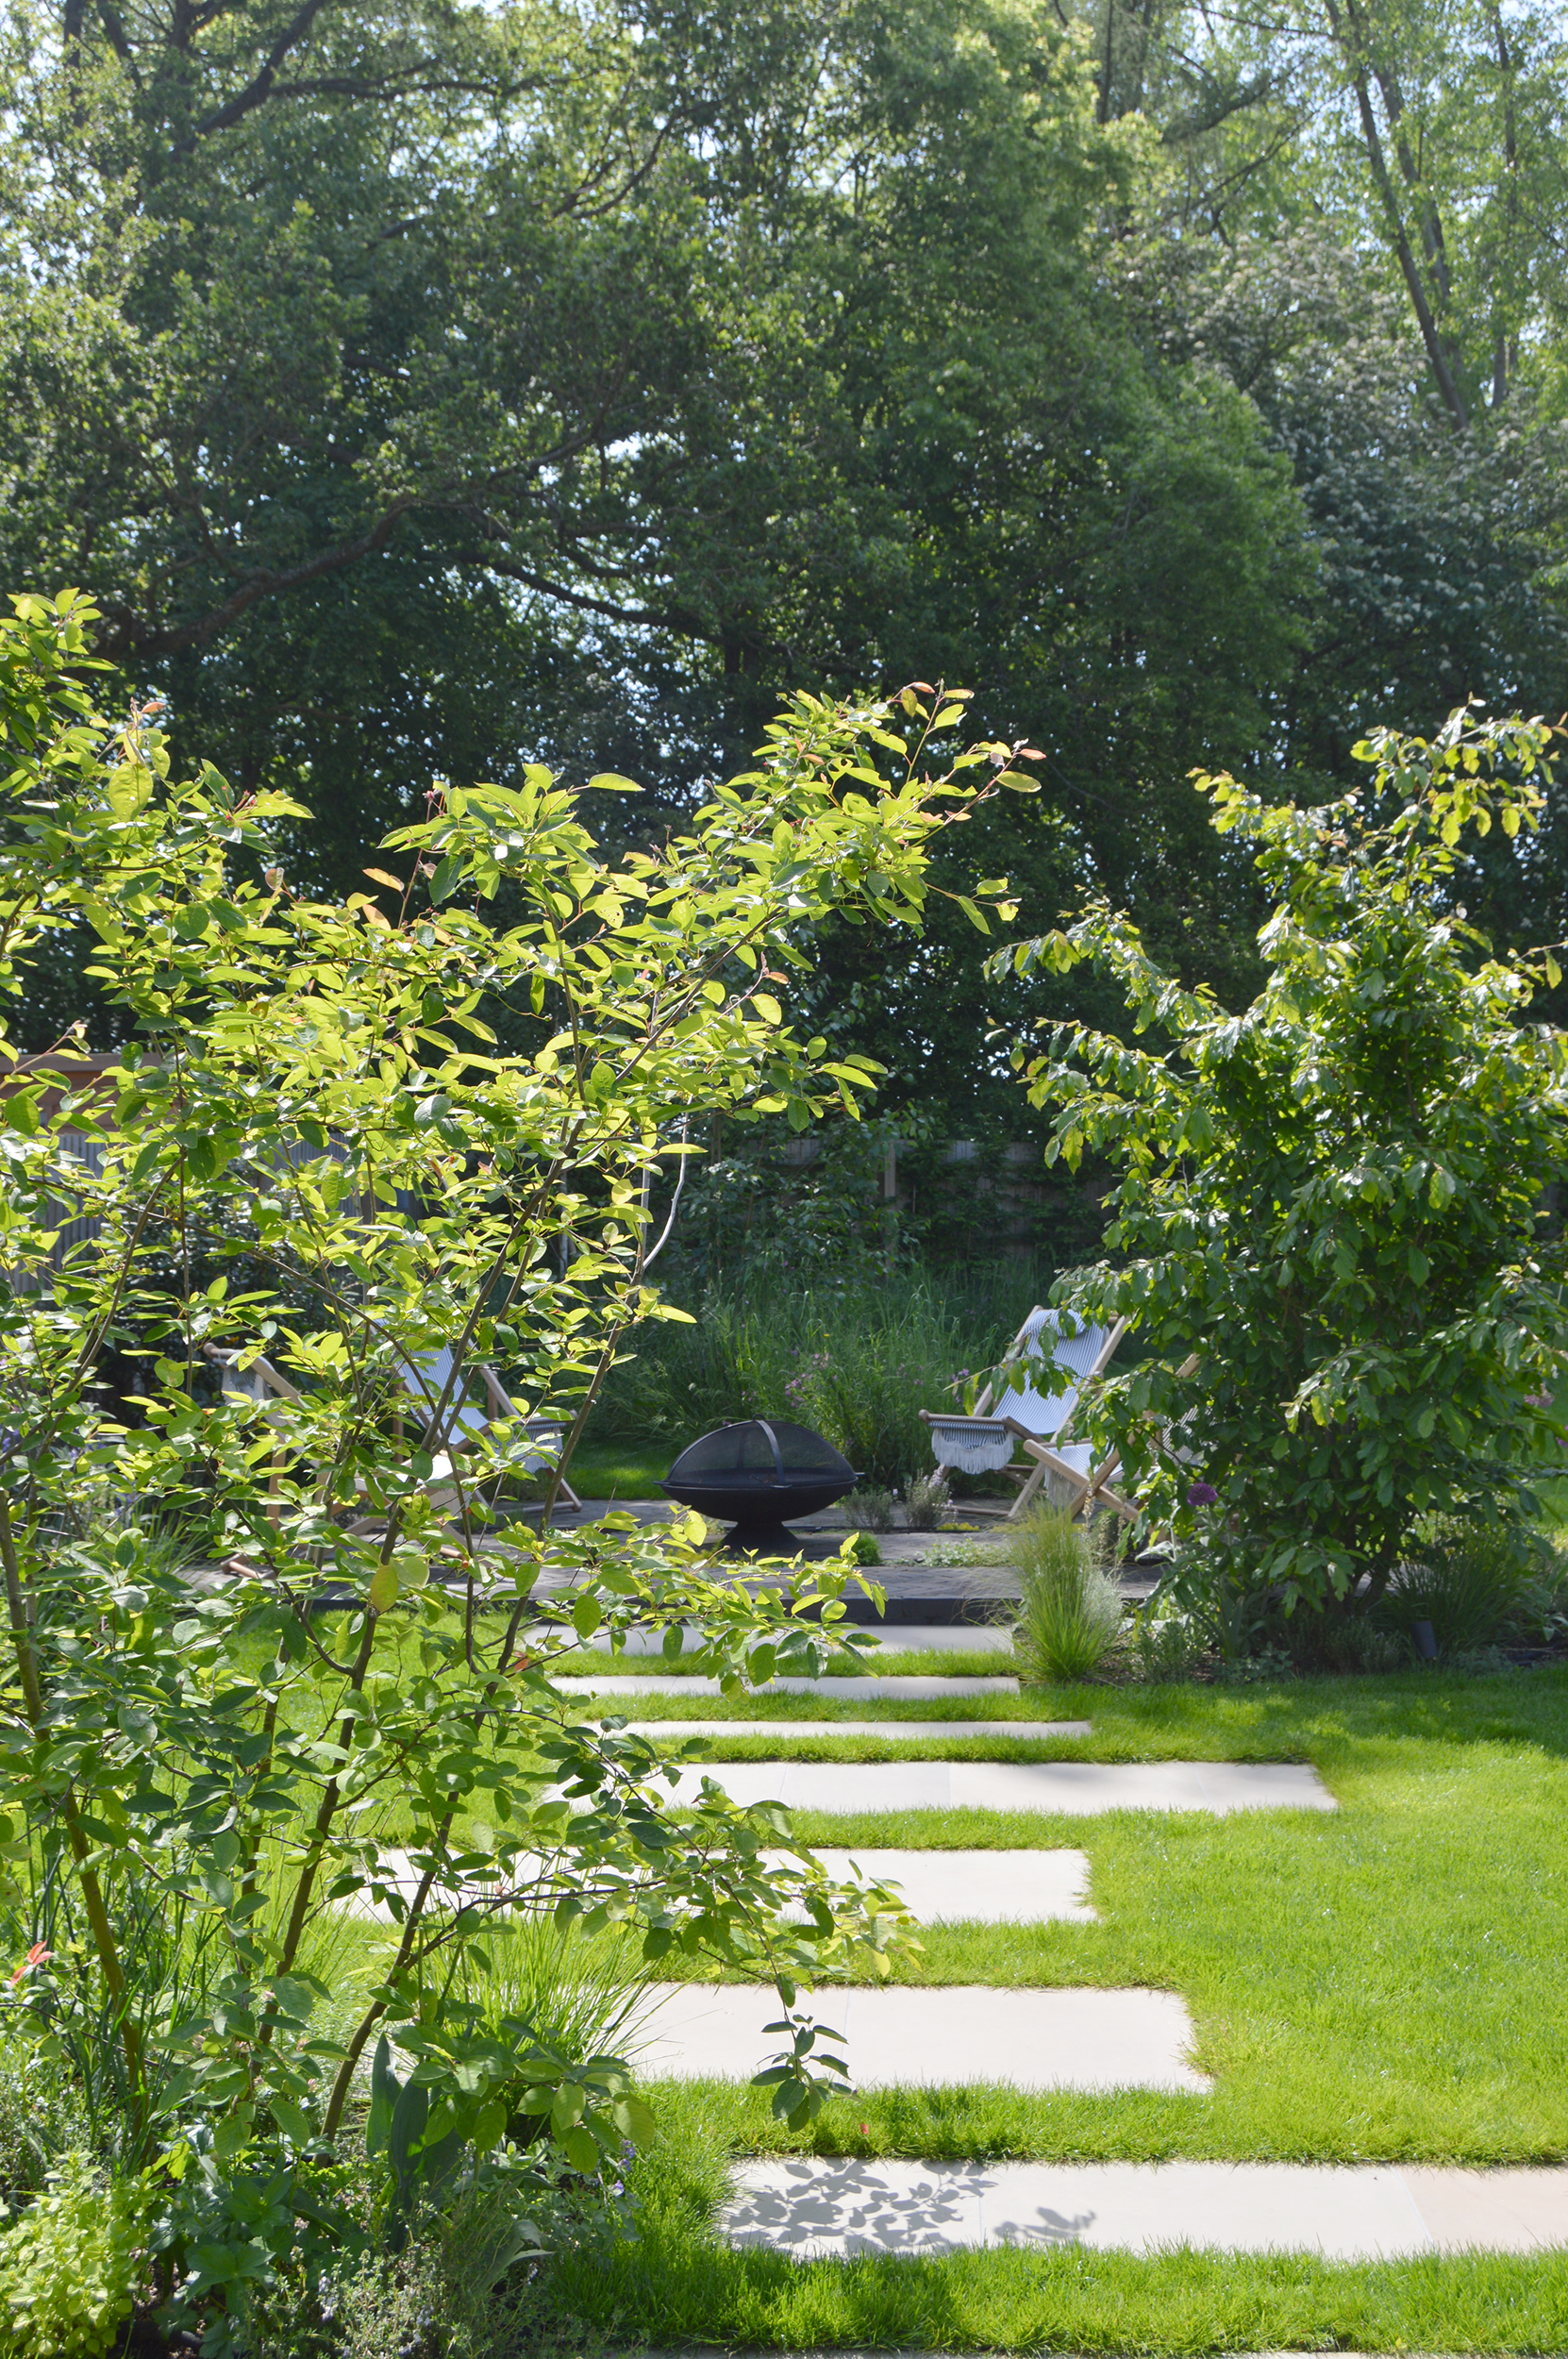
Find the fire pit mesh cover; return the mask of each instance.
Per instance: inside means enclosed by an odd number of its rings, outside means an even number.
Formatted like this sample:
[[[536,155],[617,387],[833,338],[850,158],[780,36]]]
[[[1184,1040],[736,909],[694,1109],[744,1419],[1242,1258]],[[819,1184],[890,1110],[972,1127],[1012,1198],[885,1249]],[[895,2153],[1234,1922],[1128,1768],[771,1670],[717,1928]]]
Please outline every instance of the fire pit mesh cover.
[[[814,1475],[854,1482],[855,1473],[842,1454],[820,1434],[791,1421],[772,1418],[752,1420],[725,1427],[690,1446],[672,1466],[669,1481],[721,1481],[737,1477],[776,1478],[779,1475]]]

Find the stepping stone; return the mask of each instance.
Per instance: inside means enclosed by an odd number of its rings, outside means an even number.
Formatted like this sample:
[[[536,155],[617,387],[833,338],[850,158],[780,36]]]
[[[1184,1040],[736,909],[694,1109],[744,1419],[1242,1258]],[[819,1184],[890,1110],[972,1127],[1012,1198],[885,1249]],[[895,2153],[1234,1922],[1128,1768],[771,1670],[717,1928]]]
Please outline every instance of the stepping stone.
[[[1012,1630],[1005,1625],[941,1623],[909,1624],[881,1624],[874,1634],[879,1646],[890,1651],[987,1653],[1011,1653]],[[624,1652],[634,1657],[662,1654],[662,1631],[634,1630],[627,1633]],[[583,1643],[588,1650],[609,1652],[610,1641],[602,1634]],[[692,1652],[702,1643],[695,1631],[688,1631],[684,1650]],[[866,1634],[864,1625],[856,1625],[858,1634]]]
[[[804,2011],[846,2037],[845,2058],[856,2087],[1004,2085],[1025,2090],[1107,2091],[1132,2088],[1201,2093],[1210,2084],[1187,2060],[1193,2032],[1184,2000],[1175,1993],[1148,1990],[861,1987],[822,1987],[804,2001]],[[636,2066],[640,2078],[749,2080],[786,2042],[762,2027],[781,2016],[777,1994],[770,1987],[685,1983],[652,1987],[659,2007],[641,2020]]]
[[[842,1882],[856,1872],[868,1881],[899,1885],[904,1900],[923,1925],[948,1922],[971,1923],[1098,1922],[1097,1913],[1086,1902],[1090,1865],[1086,1853],[1074,1849],[973,1850],[812,1849],[827,1875]],[[765,1854],[776,1865],[782,1854]]]
[[[1505,2170],[1202,2163],[934,2165],[897,2161],[825,2161],[803,2157],[740,2165],[738,2192],[721,2217],[732,2244],[766,2246],[799,2256],[876,2252],[940,2253],[966,2247],[1009,2245],[1048,2249],[1073,2244],[1141,2254],[1179,2246],[1235,2252],[1307,2251],[1340,2262],[1376,2261],[1469,2250],[1522,2253],[1568,2245],[1568,2169]]]
[[[1029,1764],[969,1762],[780,1763],[722,1763],[681,1769],[674,1799],[682,1803],[695,1800],[705,1778],[718,1784],[741,1806],[773,1800],[795,1809],[841,1814],[962,1808],[1084,1815],[1114,1810],[1193,1811],[1220,1815],[1252,1807],[1334,1811],[1338,1806],[1309,1765],[1219,1763],[1101,1764],[1077,1762]]]
[[[814,1853],[831,1878],[846,1882],[856,1870],[866,1881],[897,1882],[906,1902],[922,1923],[976,1922],[1098,1921],[1096,1912],[1085,1901],[1091,1865],[1086,1854],[1075,1849],[976,1850],[845,1849],[824,1849]],[[420,1880],[407,1852],[394,1849],[382,1853],[381,1867],[406,1896],[412,1896]],[[352,1913],[389,1920],[392,1911],[362,1894],[342,1905]],[[512,1872],[515,1883],[529,1881],[528,1864],[521,1861]],[[451,1887],[438,1886],[436,1898],[449,1903],[457,1895]],[[770,1865],[778,1865],[783,1853],[765,1853]]]
[[[809,1694],[867,1701],[887,1699],[913,1700],[1018,1695],[1021,1686],[1017,1677],[949,1677],[909,1675],[868,1676],[862,1677],[781,1678],[772,1681],[754,1694]],[[721,1692],[719,1680],[710,1677],[589,1675],[581,1678],[563,1678],[555,1683],[561,1693],[572,1696],[594,1694],[678,1694],[692,1697],[717,1697]]]
[[[854,1736],[871,1736],[892,1742],[1006,1738],[1029,1741],[1090,1738],[1093,1725],[1087,1721],[1011,1721],[996,1718],[956,1720],[877,1721],[874,1720],[777,1720],[769,1718],[628,1723],[631,1732],[645,1737],[660,1739],[698,1736],[736,1738],[773,1737],[787,1739]]]

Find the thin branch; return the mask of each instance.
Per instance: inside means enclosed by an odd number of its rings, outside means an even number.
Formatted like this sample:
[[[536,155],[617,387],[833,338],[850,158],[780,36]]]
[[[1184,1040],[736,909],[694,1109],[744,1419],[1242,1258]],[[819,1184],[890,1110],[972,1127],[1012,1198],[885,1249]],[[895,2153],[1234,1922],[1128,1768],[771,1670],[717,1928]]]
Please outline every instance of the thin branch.
[[[277,39],[260,70],[242,90],[201,120],[184,139],[175,143],[174,154],[191,152],[202,139],[236,124],[268,97],[274,86],[277,71],[289,54],[306,39],[326,0],[304,0],[304,4]]]

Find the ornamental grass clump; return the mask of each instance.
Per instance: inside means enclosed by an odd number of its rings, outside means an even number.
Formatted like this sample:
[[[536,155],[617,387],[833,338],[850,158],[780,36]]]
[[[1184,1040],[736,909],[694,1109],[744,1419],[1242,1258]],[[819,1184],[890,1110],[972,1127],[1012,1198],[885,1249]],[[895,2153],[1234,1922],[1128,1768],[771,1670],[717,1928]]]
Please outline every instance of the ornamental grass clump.
[[[1119,1585],[1105,1564],[1096,1536],[1061,1509],[1036,1509],[1020,1526],[1016,1556],[1021,1575],[1022,1594],[1013,1644],[1026,1682],[1076,1681],[1090,1678],[1100,1668],[1120,1632],[1124,1608]]]
[[[1539,1569],[1527,1531],[1506,1519],[1451,1518],[1437,1521],[1396,1571],[1377,1609],[1382,1628],[1413,1644],[1416,1625],[1429,1622],[1441,1656],[1475,1651],[1494,1642],[1509,1629]]]

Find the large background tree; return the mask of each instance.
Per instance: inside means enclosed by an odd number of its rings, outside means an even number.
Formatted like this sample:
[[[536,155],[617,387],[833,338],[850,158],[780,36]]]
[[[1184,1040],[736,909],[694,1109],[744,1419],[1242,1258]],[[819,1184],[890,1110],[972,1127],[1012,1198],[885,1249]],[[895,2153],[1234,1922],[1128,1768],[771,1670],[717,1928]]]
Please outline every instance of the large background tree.
[[[346,884],[385,826],[416,814],[432,774],[515,781],[527,759],[647,778],[656,820],[678,814],[690,780],[733,768],[788,687],[945,676],[976,688],[976,725],[1040,746],[1043,796],[979,821],[985,867],[1016,878],[1039,925],[1094,883],[1135,912],[1159,953],[1227,992],[1251,987],[1252,885],[1217,852],[1183,779],[1193,762],[1248,768],[1282,795],[1325,792],[1371,718],[1430,728],[1466,694],[1554,712],[1568,699],[1556,567],[1564,475],[1552,437],[1557,141],[1545,33],[1512,26],[1509,86],[1493,89],[1483,16],[1378,15],[1376,54],[1428,179],[1399,202],[1457,257],[1443,331],[1464,388],[1462,426],[1449,410],[1358,134],[1354,77],[1327,16],[1278,37],[1106,0],[1080,18],[1043,0],[783,0],[753,8],[377,7],[375,0],[43,11],[8,0],[0,141],[0,553],[17,585],[80,581],[105,611],[104,649],[171,701],[170,727],[247,785],[300,779],[315,818],[287,851],[302,882]],[[918,1101],[949,1134],[1017,1124],[1006,1083],[976,1047],[986,1018],[1038,1010],[1053,986],[1032,979],[998,1012],[978,974],[985,945],[958,914],[894,963],[847,934],[822,960],[818,1022],[899,1067],[890,1103]],[[1530,874],[1495,862],[1488,906],[1540,939],[1559,864],[1551,812]],[[65,961],[40,1033],[75,1010]]]

